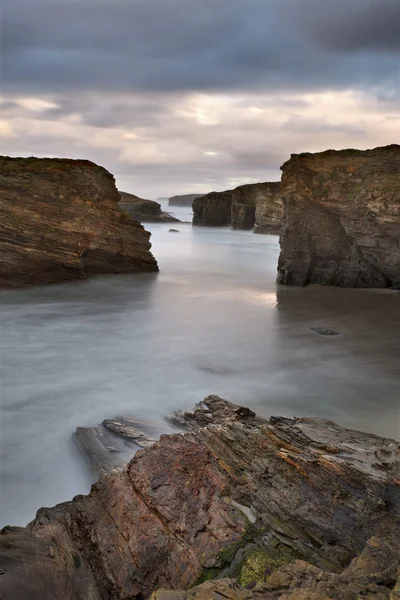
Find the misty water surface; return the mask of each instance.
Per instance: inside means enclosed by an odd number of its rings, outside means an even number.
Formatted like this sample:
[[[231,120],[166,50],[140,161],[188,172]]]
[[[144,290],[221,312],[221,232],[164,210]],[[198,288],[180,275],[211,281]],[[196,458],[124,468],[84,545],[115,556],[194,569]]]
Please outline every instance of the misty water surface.
[[[348,426],[399,439],[400,367],[400,295],[389,291],[348,290],[329,288],[276,288],[275,281],[279,246],[277,237],[219,229],[192,228],[189,224],[178,224],[179,233],[169,233],[170,225],[147,225],[153,233],[153,249],[162,271],[158,275],[120,276],[0,294],[1,324],[2,409],[1,430],[1,524],[23,525],[34,517],[37,508],[52,505],[88,491],[91,479],[69,440],[76,426],[91,426],[116,415],[146,415],[158,418],[176,408],[189,407],[211,392],[253,407],[262,415],[317,416],[331,419]],[[331,337],[321,336],[309,329],[316,326],[329,327],[342,335]]]

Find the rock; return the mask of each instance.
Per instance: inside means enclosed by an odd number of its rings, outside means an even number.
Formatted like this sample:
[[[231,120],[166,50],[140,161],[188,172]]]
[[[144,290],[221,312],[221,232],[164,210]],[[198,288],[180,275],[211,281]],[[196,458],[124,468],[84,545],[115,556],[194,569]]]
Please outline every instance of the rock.
[[[169,232],[179,232],[179,230],[175,229],[169,229]]]
[[[232,225],[232,229],[253,230],[257,233],[276,233],[280,231],[283,208],[280,193],[280,183],[267,183],[247,184],[224,192],[213,192],[195,200],[193,204],[193,224],[205,226],[223,226]]]
[[[121,197],[120,204],[121,209],[123,210],[140,222],[144,223],[157,222],[180,222],[180,220],[161,210],[161,205],[157,202],[140,198],[132,194],[119,191],[120,197]]]
[[[195,199],[202,196],[204,194],[200,194],[198,193],[196,194],[190,194],[176,195],[169,198],[168,203],[169,206],[191,207]]]
[[[123,472],[106,475],[92,487],[90,494],[50,509],[41,509],[27,530],[34,548],[18,547],[19,563],[27,561],[28,567],[11,573],[2,600],[13,600],[22,585],[26,598],[38,598],[38,589],[48,591],[56,578],[69,593],[42,593],[41,600],[72,598],[88,600],[146,598],[151,594],[160,599],[242,598],[323,599],[389,598],[396,588],[400,559],[400,445],[395,441],[343,428],[324,419],[275,417],[268,420],[257,418],[251,410],[230,403],[216,396],[209,396],[191,411],[178,413],[187,430],[185,434],[164,435],[151,447],[137,453]],[[56,555],[46,567],[46,581],[35,575],[45,573],[34,552],[35,540],[39,548],[53,546]],[[75,596],[70,592],[80,573],[82,586]],[[227,574],[237,582],[217,579]]]
[[[321,335],[330,336],[335,336],[340,335],[340,334],[330,329],[321,327],[310,327],[311,330]]]
[[[283,210],[283,205],[280,194],[280,182],[269,183],[267,182],[240,186],[232,191],[232,223],[233,229],[241,229],[245,230],[253,229],[257,233],[280,233],[281,225]]]
[[[254,232],[261,234],[279,234],[281,230],[283,214],[283,204],[280,187],[280,182],[266,182],[268,183],[255,184],[256,197],[255,227]]]
[[[217,226],[215,227],[227,226],[231,224],[232,191],[226,191],[222,192],[212,192],[204,196],[197,198],[193,201],[193,225],[200,226]]]
[[[113,176],[103,168],[84,160],[21,158],[0,157],[0,217],[2,224],[0,236],[0,288],[11,288],[81,279],[100,274],[129,273],[158,270],[156,262],[150,251],[150,235],[139,223],[120,211],[118,204],[119,197]]]
[[[150,447],[162,434],[167,432],[167,427],[161,428],[156,423],[130,418],[119,417],[114,419],[105,419],[101,425],[91,428],[77,427],[73,439],[83,454],[88,460],[92,472],[98,476],[106,474],[114,470],[122,471],[137,451],[143,448]]]
[[[309,153],[294,155],[282,166],[282,195],[284,202],[284,212],[283,227],[280,241],[281,247],[278,269],[278,283],[290,285],[305,285],[311,283],[348,287],[400,287],[400,145],[392,145],[365,151],[352,150],[330,151],[314,154]]]

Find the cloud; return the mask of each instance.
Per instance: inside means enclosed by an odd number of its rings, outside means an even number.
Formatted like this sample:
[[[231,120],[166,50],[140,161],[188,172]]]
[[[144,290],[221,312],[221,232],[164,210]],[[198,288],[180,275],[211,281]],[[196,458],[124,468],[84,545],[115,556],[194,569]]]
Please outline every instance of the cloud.
[[[242,183],[280,179],[279,167],[291,153],[347,147],[367,148],[391,143],[400,137],[399,18],[400,0],[174,0],[2,0],[1,65],[0,133],[5,153],[16,155],[49,155],[91,159],[115,173],[119,186],[146,198],[180,193],[226,189]]]
[[[6,89],[22,88],[54,90],[83,89],[142,91],[168,91],[245,89],[305,89],[311,85],[320,89],[327,86],[341,87],[349,85],[362,86],[387,80],[398,72],[398,63],[392,52],[398,48],[398,0],[336,0],[332,2],[317,0],[171,0],[109,0],[105,1],[83,0],[3,0],[2,35],[2,82]],[[356,54],[355,50],[381,50],[372,62]],[[319,52],[315,52],[315,44],[319,45]]]

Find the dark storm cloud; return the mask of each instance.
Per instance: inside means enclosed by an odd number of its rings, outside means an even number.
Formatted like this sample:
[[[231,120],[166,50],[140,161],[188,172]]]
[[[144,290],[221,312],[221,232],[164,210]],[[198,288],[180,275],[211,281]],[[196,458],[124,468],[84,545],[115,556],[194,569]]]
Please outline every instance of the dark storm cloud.
[[[166,91],[242,89],[288,89],[331,86],[371,85],[395,76],[398,64],[393,52],[398,46],[398,0],[240,0],[111,0],[107,1],[89,0],[3,0],[2,35],[2,83],[5,88],[61,90],[82,89],[149,91]],[[366,59],[367,53],[378,49],[380,53],[372,62]],[[317,43],[321,51],[314,51]]]
[[[333,1],[309,0],[293,1],[291,19],[295,26],[304,32],[309,39],[317,44],[320,48],[338,52],[366,51],[375,51],[398,52],[400,48],[400,0],[337,0]]]

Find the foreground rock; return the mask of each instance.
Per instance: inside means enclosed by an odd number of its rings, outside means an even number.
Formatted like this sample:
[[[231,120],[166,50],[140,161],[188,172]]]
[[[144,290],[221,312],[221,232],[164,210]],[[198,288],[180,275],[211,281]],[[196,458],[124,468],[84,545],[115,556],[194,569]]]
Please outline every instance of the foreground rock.
[[[133,194],[119,191],[121,199],[119,204],[122,209],[141,223],[160,222],[180,222],[180,220],[161,210],[161,205],[157,202],[150,200],[143,199]]]
[[[281,241],[278,281],[283,284],[302,285],[313,283],[349,287],[400,287],[400,146],[394,145],[365,151],[350,150],[294,155],[282,167],[282,192],[285,208]]]
[[[173,196],[168,199],[168,205],[170,206],[191,207],[195,199],[202,196],[202,194],[191,194],[177,195]]]
[[[113,176],[106,170],[88,161],[79,160],[0,157],[0,217],[2,225],[0,236],[0,288],[16,288],[36,284],[54,283],[75,279],[84,279],[90,276],[109,273],[131,273],[145,271],[157,271],[157,264],[150,251],[150,235],[139,223],[120,211],[118,204],[119,197]]]
[[[123,472],[109,474],[93,486],[90,494],[50,509],[41,509],[28,529],[6,528],[0,537],[0,542],[5,559],[1,579],[2,600],[13,600],[18,597],[34,600],[122,600],[146,598],[152,593],[157,600],[221,598],[244,599],[259,598],[319,600],[369,598],[391,600],[398,599],[400,555],[400,448],[397,442],[342,428],[331,422],[317,419],[257,418],[253,412],[213,396],[208,398],[193,411],[175,414],[172,420],[186,429],[186,434],[164,435],[150,448],[138,452]],[[185,590],[196,583],[200,585],[187,592],[166,592],[159,588]],[[250,584],[256,585],[255,589],[243,589]],[[203,586],[200,582],[216,578]]]
[[[223,226],[232,225],[232,229],[253,230],[257,233],[280,233],[283,208],[280,192],[280,183],[271,183],[267,182],[240,186],[234,189],[223,192],[214,192],[195,200],[193,204],[193,224],[204,226]]]

